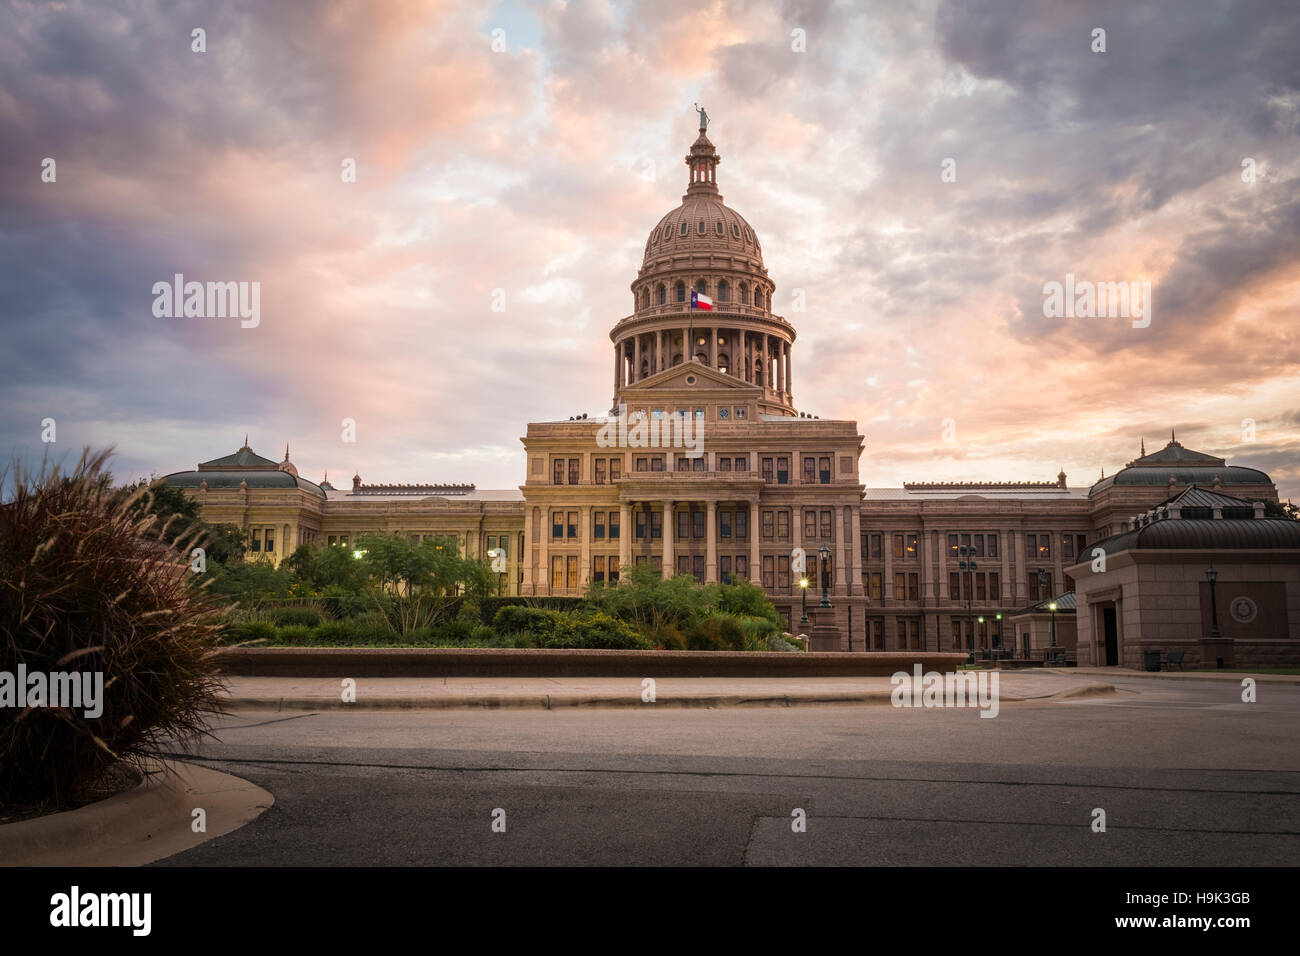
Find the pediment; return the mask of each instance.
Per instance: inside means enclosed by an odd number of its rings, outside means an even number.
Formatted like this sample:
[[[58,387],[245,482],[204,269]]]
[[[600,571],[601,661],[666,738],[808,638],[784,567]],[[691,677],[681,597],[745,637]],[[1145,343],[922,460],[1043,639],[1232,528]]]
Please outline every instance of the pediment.
[[[762,389],[699,362],[689,362],[663,370],[622,389],[623,394],[630,396],[644,391],[680,391],[685,392],[724,389],[761,396]]]

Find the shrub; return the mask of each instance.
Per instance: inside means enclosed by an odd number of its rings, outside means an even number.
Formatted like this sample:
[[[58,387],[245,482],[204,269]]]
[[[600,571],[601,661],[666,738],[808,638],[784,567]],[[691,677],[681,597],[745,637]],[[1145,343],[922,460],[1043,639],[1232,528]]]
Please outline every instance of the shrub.
[[[345,645],[352,643],[353,628],[348,622],[338,621],[327,621],[312,629],[310,633],[310,644],[322,646]]]
[[[745,632],[739,620],[732,615],[714,614],[694,622],[682,633],[688,650],[727,650],[736,651],[745,650]]]
[[[312,637],[312,629],[306,625],[296,624],[290,624],[278,628],[276,638],[278,643],[289,645],[310,645]]]
[[[188,568],[189,536],[170,545],[158,538],[158,517],[137,506],[147,487],[128,495],[114,490],[104,467],[109,454],[86,451],[70,474],[44,466],[35,477],[20,466],[14,470],[12,498],[0,506],[0,671],[15,673],[20,662],[29,672],[82,672],[102,675],[101,714],[88,718],[86,708],[0,707],[0,803],[27,807],[41,802],[55,808],[73,805],[119,760],[138,767],[165,741],[192,740],[206,731],[207,715],[221,712],[213,651],[220,642],[221,624],[216,607],[203,589],[190,586]]]
[[[277,626],[300,625],[309,628],[315,627],[323,622],[323,616],[319,610],[313,607],[297,606],[272,608],[266,612],[267,619]]]
[[[276,639],[278,635],[278,630],[275,625],[265,620],[258,619],[241,621],[228,625],[224,630],[224,637],[227,643],[236,644],[271,641]]]

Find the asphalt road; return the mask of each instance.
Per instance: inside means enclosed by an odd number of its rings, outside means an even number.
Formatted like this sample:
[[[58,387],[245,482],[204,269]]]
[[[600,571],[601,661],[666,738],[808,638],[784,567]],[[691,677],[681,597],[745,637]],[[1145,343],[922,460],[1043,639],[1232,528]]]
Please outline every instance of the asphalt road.
[[[998,718],[983,719],[973,710],[894,709],[888,706],[634,710],[333,712],[294,714],[249,711],[227,716],[197,751],[200,762],[253,781],[275,794],[276,805],[252,824],[157,865],[690,865],[1295,865],[1300,862],[1300,686],[1261,684],[1258,703],[1245,704],[1235,682],[1116,678],[1120,696],[1003,705]],[[807,814],[804,833],[792,827],[796,808]],[[1105,811],[1105,833],[1092,829],[1097,808]],[[496,809],[504,811],[505,832],[492,830]]]

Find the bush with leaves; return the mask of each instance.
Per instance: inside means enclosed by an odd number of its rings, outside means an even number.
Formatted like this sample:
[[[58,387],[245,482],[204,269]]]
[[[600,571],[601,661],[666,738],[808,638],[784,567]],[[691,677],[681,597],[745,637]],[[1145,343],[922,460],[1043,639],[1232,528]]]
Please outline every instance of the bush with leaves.
[[[13,472],[11,497],[0,505],[0,672],[16,673],[19,663],[29,672],[97,672],[103,675],[102,714],[90,719],[82,709],[0,707],[0,805],[64,807],[77,804],[116,761],[139,766],[165,741],[192,739],[205,731],[208,715],[219,712],[219,681],[211,651],[220,643],[220,618],[209,595],[188,583],[189,550],[199,538],[171,535],[148,498],[154,491],[143,486],[128,494],[113,489],[105,467],[109,452],[86,452],[70,472],[44,464],[37,475],[19,466]]]

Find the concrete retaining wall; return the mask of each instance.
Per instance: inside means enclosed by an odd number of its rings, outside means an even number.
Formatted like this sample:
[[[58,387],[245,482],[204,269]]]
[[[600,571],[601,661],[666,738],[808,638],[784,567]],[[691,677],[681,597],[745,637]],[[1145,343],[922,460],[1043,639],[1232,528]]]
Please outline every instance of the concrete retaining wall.
[[[769,653],[690,651],[399,648],[231,648],[221,652],[219,660],[224,672],[240,676],[305,677],[343,673],[357,677],[670,677],[828,677],[887,676],[901,670],[910,672],[918,662],[924,671],[953,671],[968,658],[964,653],[891,652],[843,653]]]

